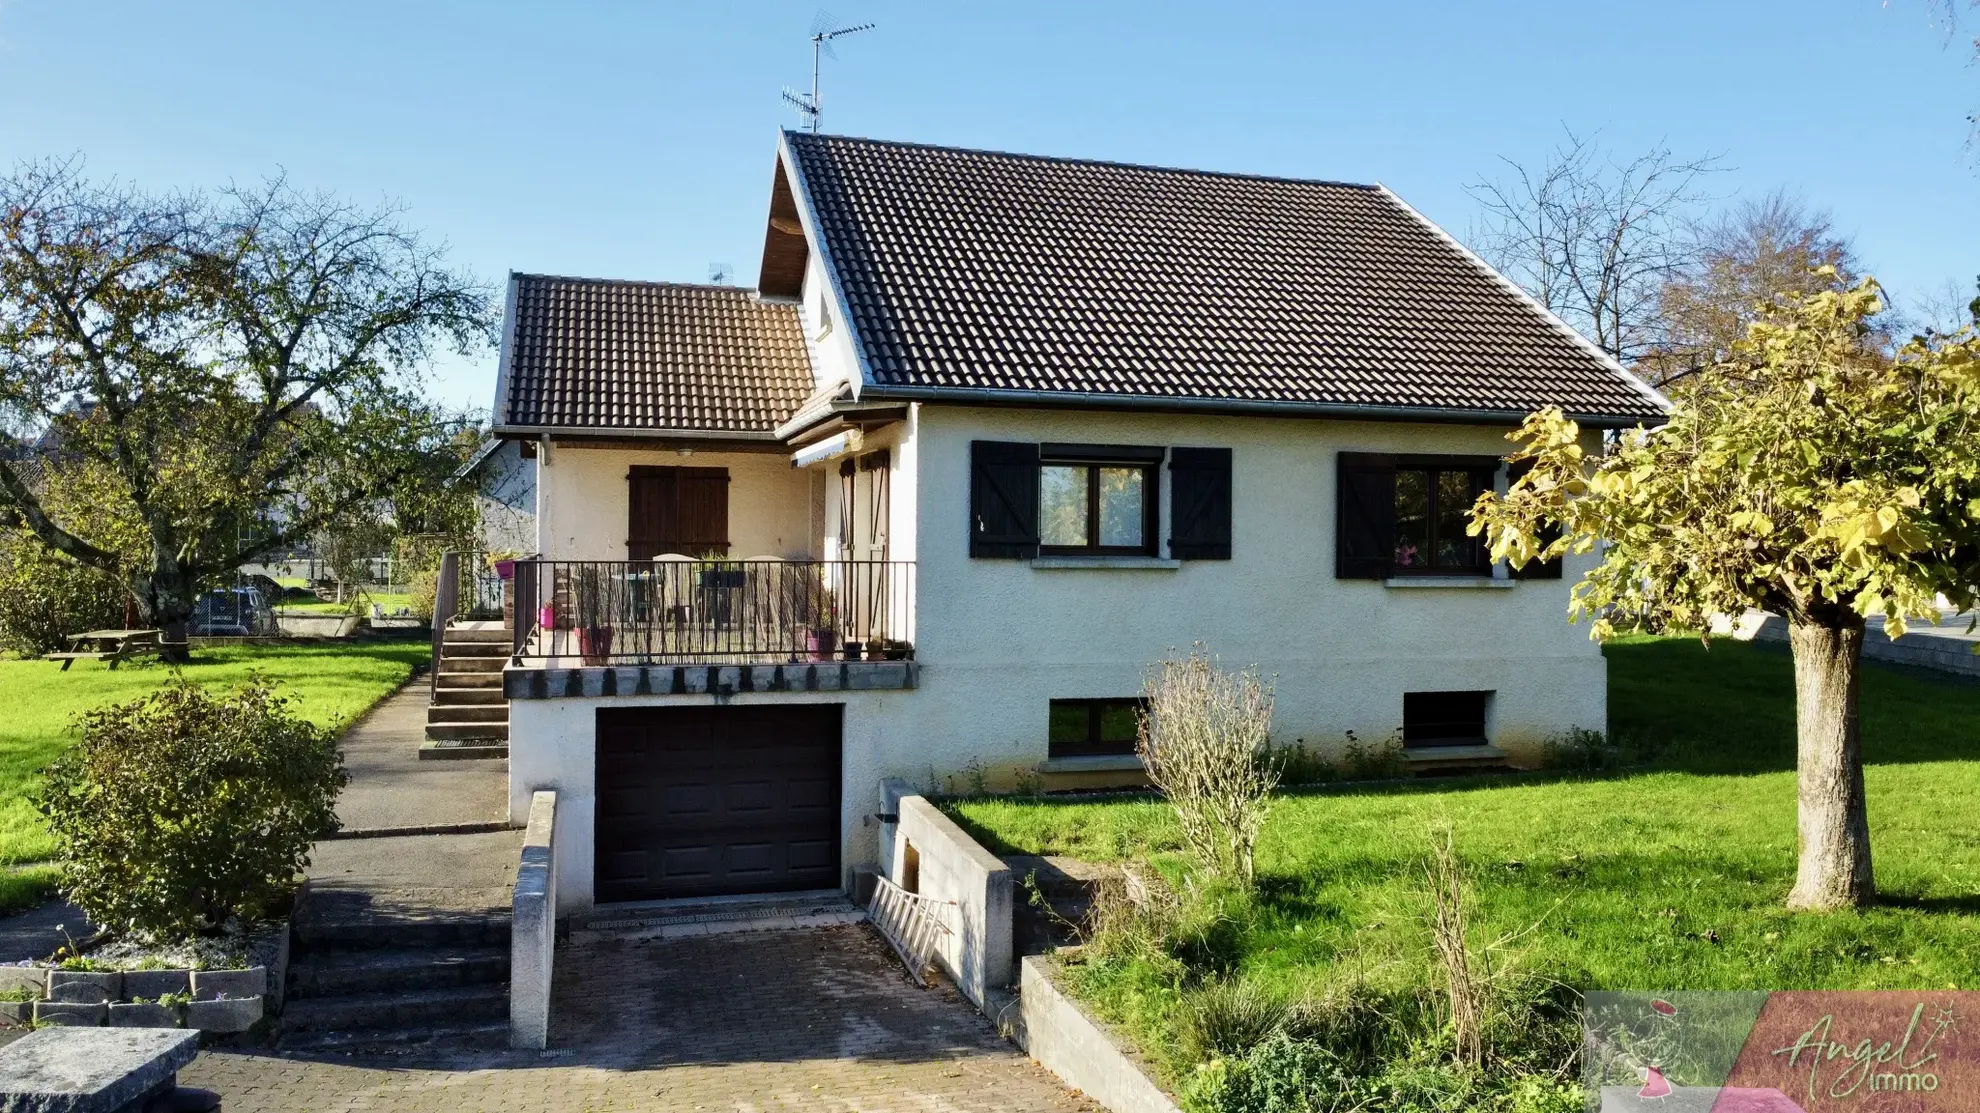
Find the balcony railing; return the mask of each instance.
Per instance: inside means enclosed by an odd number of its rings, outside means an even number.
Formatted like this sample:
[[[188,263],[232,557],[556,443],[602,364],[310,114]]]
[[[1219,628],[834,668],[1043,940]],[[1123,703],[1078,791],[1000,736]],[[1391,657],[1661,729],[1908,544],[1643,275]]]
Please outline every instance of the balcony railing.
[[[788,663],[810,660],[908,659],[912,656],[914,562],[739,560],[660,557],[650,561],[517,561],[514,567],[517,659],[561,659],[584,664]]]

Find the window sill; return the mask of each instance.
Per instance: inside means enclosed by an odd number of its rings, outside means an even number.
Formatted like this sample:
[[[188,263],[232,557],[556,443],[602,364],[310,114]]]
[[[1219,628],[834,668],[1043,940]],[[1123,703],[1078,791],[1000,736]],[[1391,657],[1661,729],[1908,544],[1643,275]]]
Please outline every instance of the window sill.
[[[1519,581],[1508,578],[1503,579],[1487,576],[1435,575],[1416,576],[1393,576],[1382,581],[1386,588],[1506,589],[1514,587]]]
[[[1140,756],[1129,754],[1055,758],[1040,762],[1033,768],[1040,773],[1091,773],[1098,772],[1143,771],[1144,766]]]
[[[1183,561],[1153,557],[1131,556],[1097,556],[1087,557],[1065,556],[1034,557],[1029,561],[1031,568],[1043,570],[1072,570],[1095,569],[1126,570],[1176,570],[1181,568]]]

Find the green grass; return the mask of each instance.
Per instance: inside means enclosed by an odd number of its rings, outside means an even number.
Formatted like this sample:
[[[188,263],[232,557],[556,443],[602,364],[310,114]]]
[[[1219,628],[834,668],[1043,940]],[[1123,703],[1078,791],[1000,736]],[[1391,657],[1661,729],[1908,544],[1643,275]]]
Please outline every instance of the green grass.
[[[1219,956],[1235,973],[1286,993],[1314,993],[1352,977],[1424,982],[1429,946],[1419,879],[1432,825],[1449,822],[1475,886],[1474,943],[1506,938],[1501,957],[1580,989],[1973,988],[1980,985],[1980,828],[1973,820],[1980,779],[1980,686],[1882,667],[1866,667],[1861,696],[1868,793],[1881,904],[1863,911],[1791,915],[1782,906],[1793,877],[1795,804],[1791,663],[1781,649],[1728,642],[1644,638],[1609,646],[1611,729],[1640,747],[1662,752],[1651,769],[1604,777],[1481,778],[1369,788],[1346,786],[1278,798],[1259,847],[1260,895],[1256,909],[1215,933]],[[967,827],[997,849],[1113,860],[1150,854],[1172,876],[1180,870],[1175,829],[1164,804],[1142,798],[1108,802],[968,801],[951,809]],[[1158,1049],[1171,1044],[1176,989],[1149,969],[1090,971],[1078,982],[1100,1007]]]
[[[125,663],[113,672],[100,662],[79,661],[65,674],[56,661],[0,661],[0,705],[8,710],[0,718],[0,866],[36,862],[53,854],[53,843],[27,797],[42,768],[73,740],[69,725],[77,713],[109,703],[130,701],[169,681],[173,669],[155,662]],[[183,669],[185,676],[205,685],[233,685],[257,670],[296,698],[298,712],[315,723],[333,724],[354,718],[406,680],[415,664],[424,661],[430,652],[425,644],[411,642],[297,647],[237,646],[201,649]],[[7,903],[9,888],[33,883],[18,874],[0,876],[0,907]]]
[[[283,601],[277,604],[279,610],[327,614],[340,614],[351,613],[353,606],[352,602],[339,603],[329,600],[312,600]],[[371,593],[364,596],[357,605],[358,613],[369,614],[372,603],[381,606],[387,615],[393,614],[401,608],[410,606],[410,595],[406,593]]]

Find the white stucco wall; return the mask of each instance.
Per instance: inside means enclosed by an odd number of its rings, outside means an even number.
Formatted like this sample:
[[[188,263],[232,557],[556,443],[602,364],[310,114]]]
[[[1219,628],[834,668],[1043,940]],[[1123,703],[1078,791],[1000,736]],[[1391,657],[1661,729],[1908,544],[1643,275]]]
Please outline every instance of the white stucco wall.
[[[550,447],[546,461],[539,457],[538,551],[551,560],[623,560],[627,558],[628,502],[627,473],[632,465],[727,468],[729,472],[729,555],[739,559],[763,555],[791,558],[811,557],[813,488],[809,476],[792,468],[785,452],[719,452],[596,448],[561,442]]]
[[[1378,742],[1401,724],[1405,691],[1492,690],[1489,735],[1514,752],[1570,727],[1606,728],[1606,668],[1597,646],[1565,618],[1569,587],[1593,558],[1568,558],[1565,577],[1495,588],[1402,588],[1335,578],[1335,457],[1340,451],[1496,455],[1509,449],[1501,427],[920,406],[867,443],[893,454],[891,558],[917,561],[915,641],[920,686],[907,692],[737,693],[731,702],[844,703],[842,865],[874,861],[877,828],[861,821],[878,807],[877,784],[888,776],[937,787],[979,762],[996,788],[1047,757],[1049,699],[1135,696],[1149,663],[1201,640],[1230,668],[1258,664],[1276,686],[1275,738],[1336,751],[1348,730]],[[1026,562],[968,557],[969,445],[975,439],[1233,448],[1233,560],[1184,562],[1178,568],[1050,570]],[[826,532],[838,529],[836,461],[819,487],[780,456],[634,453],[564,448],[542,473],[553,556],[623,557],[625,467],[631,463],[732,463],[732,553],[773,552],[810,534],[814,499],[824,497]],[[535,789],[555,789],[572,837],[559,840],[560,903],[568,911],[591,903],[595,717],[599,707],[713,702],[705,696],[514,701],[511,706],[511,810],[520,818]],[[1161,502],[1166,537],[1168,472]]]
[[[916,421],[918,606],[917,654],[924,671],[914,710],[923,723],[917,760],[955,769],[972,758],[996,769],[1030,765],[1046,754],[1048,699],[1134,696],[1149,662],[1201,641],[1230,668],[1257,664],[1276,684],[1275,740],[1334,751],[1350,731],[1377,742],[1401,724],[1405,691],[1492,690],[1489,730],[1492,740],[1517,750],[1570,727],[1606,729],[1606,667],[1598,647],[1565,618],[1569,587],[1592,558],[1569,558],[1562,580],[1521,581],[1509,588],[1400,588],[1335,577],[1335,459],[1340,451],[1503,455],[1505,428],[1260,418],[1084,413],[923,406]],[[1233,451],[1233,560],[1184,562],[1177,570],[1045,570],[1024,561],[968,557],[968,446],[973,439],[1231,447]]]
[[[510,441],[502,444],[484,460],[475,475],[481,542],[487,552],[531,553],[535,551],[537,528],[536,460],[522,458],[519,442]]]

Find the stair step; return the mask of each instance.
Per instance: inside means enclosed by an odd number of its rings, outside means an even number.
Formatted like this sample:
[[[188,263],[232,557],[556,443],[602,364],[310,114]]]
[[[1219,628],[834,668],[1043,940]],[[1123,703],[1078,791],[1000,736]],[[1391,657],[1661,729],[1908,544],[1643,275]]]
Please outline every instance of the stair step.
[[[485,689],[500,689],[502,685],[502,674],[500,670],[456,671],[442,669],[439,675],[436,691]]]
[[[442,642],[442,657],[448,659],[467,659],[489,657],[500,658],[510,656],[513,651],[510,640],[504,639],[499,641],[478,641],[464,642],[448,640]]]
[[[509,659],[507,655],[499,656],[479,656],[469,657],[443,656],[439,666],[443,676],[451,673],[464,674],[489,673],[499,674]]]
[[[316,920],[304,915],[292,921],[297,950],[292,961],[303,962],[330,953],[399,950],[414,947],[507,947],[510,940],[510,917],[505,913],[438,919],[404,920]]]
[[[507,984],[503,983],[459,986],[428,989],[305,998],[286,1002],[281,1020],[285,1032],[335,1032],[387,1028],[406,1028],[462,1021],[492,1021],[508,1017],[509,1005]]]
[[[508,707],[506,702],[499,703],[454,705],[430,705],[428,709],[428,723],[506,723],[508,719]]]
[[[490,627],[466,627],[459,625],[449,625],[444,632],[444,640],[449,643],[493,642],[504,644],[512,644],[513,638],[512,631],[498,624]]]
[[[413,1056],[434,1051],[498,1049],[507,1047],[510,1029],[506,1022],[475,1024],[439,1025],[408,1028],[321,1032],[303,1031],[283,1034],[276,1043],[277,1050],[326,1054],[359,1054],[386,1056]]]
[[[418,756],[419,760],[453,760],[506,759],[509,751],[507,741],[491,739],[428,739],[419,746]]]
[[[489,946],[332,952],[313,955],[290,965],[288,1000],[433,989],[486,984],[506,984],[511,956],[506,948]]]
[[[471,721],[450,721],[446,722],[428,722],[425,733],[428,739],[437,741],[446,740],[493,739],[506,742],[509,735],[507,721],[493,722]]]
[[[432,704],[444,706],[506,704],[507,700],[499,686],[491,685],[479,687],[464,687],[442,686],[434,690]]]

